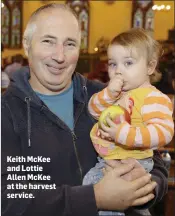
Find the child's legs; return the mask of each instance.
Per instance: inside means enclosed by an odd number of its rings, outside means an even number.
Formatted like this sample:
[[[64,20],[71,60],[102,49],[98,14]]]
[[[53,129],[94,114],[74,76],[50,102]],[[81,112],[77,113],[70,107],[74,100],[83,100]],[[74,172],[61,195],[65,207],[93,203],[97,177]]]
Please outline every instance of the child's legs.
[[[147,172],[149,173],[153,168],[154,164],[154,162],[152,158],[147,158],[143,159],[137,160],[143,167],[146,171]]]
[[[104,168],[105,162],[103,159],[99,158],[98,157],[99,162],[94,166],[96,167],[91,168],[88,172],[84,177],[83,181],[83,185],[86,185],[95,184],[100,181],[101,178],[102,180],[103,174],[102,169]]]

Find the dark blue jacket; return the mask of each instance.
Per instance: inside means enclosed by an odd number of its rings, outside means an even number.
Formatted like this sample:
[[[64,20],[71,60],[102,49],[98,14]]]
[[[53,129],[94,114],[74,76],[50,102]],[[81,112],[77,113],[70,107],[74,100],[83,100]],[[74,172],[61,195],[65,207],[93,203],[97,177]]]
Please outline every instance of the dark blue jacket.
[[[97,215],[93,186],[81,186],[83,177],[96,163],[96,153],[91,142],[89,134],[94,122],[88,111],[87,104],[90,97],[96,92],[102,89],[103,85],[95,82],[89,81],[79,74],[73,74],[74,96],[74,130],[72,131],[54,114],[48,108],[39,98],[32,89],[28,81],[29,77],[29,68],[24,68],[13,75],[10,86],[2,98],[2,216],[18,216],[16,215],[28,216],[93,216]],[[30,173],[48,175],[51,177],[51,181],[45,181],[7,180],[8,174],[12,173],[7,171],[7,166],[17,166],[23,164],[26,166],[37,165],[43,166],[43,171],[22,172],[24,171],[13,172],[18,175],[24,175]],[[153,175],[159,183],[161,190],[157,189],[156,197],[154,201],[161,199],[165,192],[167,187],[166,178],[166,171],[158,155],[154,155],[155,167],[153,171]],[[30,183],[39,185],[44,184],[56,184],[56,189],[50,190],[34,189],[36,190],[27,189],[23,190],[7,189],[7,184],[18,183],[26,184]],[[21,163],[13,162],[7,162],[7,156],[24,156],[22,157],[32,156],[36,157],[38,156],[49,157],[52,161],[47,163],[38,162],[40,163],[25,162]],[[32,193],[35,198],[27,199],[18,198],[14,199],[7,199],[7,193],[21,193],[23,192],[27,194]]]

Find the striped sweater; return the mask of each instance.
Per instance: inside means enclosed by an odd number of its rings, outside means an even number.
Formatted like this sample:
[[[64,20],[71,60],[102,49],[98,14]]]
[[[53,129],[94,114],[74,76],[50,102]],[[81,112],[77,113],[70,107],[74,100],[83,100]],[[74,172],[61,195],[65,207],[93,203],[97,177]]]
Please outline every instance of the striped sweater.
[[[172,115],[173,111],[172,104],[170,100],[166,95],[159,91],[154,87],[150,87],[148,88],[140,88],[129,91],[127,95],[116,98],[112,97],[109,92],[106,88],[100,92],[93,95],[89,102],[89,110],[92,116],[96,119],[98,119],[103,110],[112,105],[120,105],[127,109],[131,115],[131,124],[125,122],[121,124],[118,131],[116,135],[117,144],[122,144],[120,145],[126,146],[130,149],[156,149],[165,145],[169,143],[172,139],[174,132],[174,125]]]

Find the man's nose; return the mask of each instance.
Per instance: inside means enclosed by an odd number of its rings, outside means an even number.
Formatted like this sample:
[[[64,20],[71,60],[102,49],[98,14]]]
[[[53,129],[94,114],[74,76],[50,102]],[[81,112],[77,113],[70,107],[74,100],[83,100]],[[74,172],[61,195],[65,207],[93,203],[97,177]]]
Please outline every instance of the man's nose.
[[[52,55],[52,59],[58,62],[59,63],[61,63],[65,61],[65,56],[64,49],[63,45],[58,45],[55,49],[54,53]]]

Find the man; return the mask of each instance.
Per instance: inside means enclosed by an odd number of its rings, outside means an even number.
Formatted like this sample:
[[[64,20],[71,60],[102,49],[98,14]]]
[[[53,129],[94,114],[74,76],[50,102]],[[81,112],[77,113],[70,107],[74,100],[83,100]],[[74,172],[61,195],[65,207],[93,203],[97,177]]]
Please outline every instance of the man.
[[[108,164],[104,178],[97,185],[81,186],[83,177],[88,170],[96,164],[97,160],[97,156],[91,143],[89,134],[94,122],[88,112],[87,105],[89,98],[96,92],[103,88],[102,85],[87,80],[78,74],[74,72],[79,57],[80,37],[80,29],[77,19],[70,9],[63,5],[55,4],[49,4],[38,9],[31,17],[24,34],[24,48],[29,61],[29,68],[22,69],[18,73],[14,73],[11,84],[2,99],[2,195],[2,215],[7,216],[16,215],[29,216],[46,216],[50,215],[55,216],[61,215],[68,216],[96,216],[98,209],[119,210],[123,210],[133,206],[149,207],[155,202],[160,200],[167,190],[167,173],[158,154],[154,155],[155,167],[152,172],[152,178],[156,183],[150,181],[151,177],[136,163],[128,164],[127,159],[123,165],[116,167],[115,160]],[[51,177],[47,181],[31,179],[26,177],[29,173],[20,170],[16,173],[20,176],[17,181],[10,180],[9,173],[7,167],[17,166],[18,164],[27,167],[34,165],[42,166],[42,171],[29,171],[35,175],[40,174]],[[40,156],[48,158],[48,162],[43,162],[38,159],[36,163],[32,163],[31,157],[29,162],[26,161],[27,156]],[[18,188],[7,189],[7,184],[16,183],[20,183],[28,188],[15,190]],[[31,198],[23,199],[19,197],[18,193],[32,194]],[[123,180],[122,176],[126,175],[130,173],[130,181]],[[52,185],[51,189],[43,189],[45,184]],[[18,156],[25,157],[21,163]],[[10,198],[14,192],[15,199]],[[36,189],[31,189],[33,183]]]

